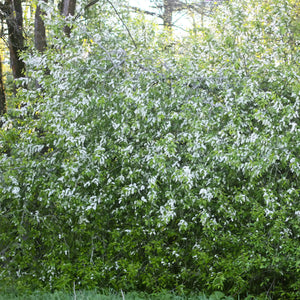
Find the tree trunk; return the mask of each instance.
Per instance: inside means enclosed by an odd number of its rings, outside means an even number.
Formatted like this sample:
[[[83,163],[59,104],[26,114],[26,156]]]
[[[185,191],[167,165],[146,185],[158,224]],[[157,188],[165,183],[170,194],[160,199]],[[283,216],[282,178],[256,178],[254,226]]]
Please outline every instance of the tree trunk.
[[[163,3],[163,17],[162,15],[163,21],[163,25],[165,29],[170,30],[171,30],[172,24],[172,20],[173,10],[173,1],[171,0],[164,0]]]
[[[44,52],[47,46],[46,34],[44,22],[42,18],[43,13],[41,10],[40,6],[38,5],[36,9],[35,15],[35,19],[34,38],[35,48],[40,52]],[[46,0],[44,0],[44,2],[49,2]]]
[[[2,65],[1,54],[0,57],[0,116],[6,113],[7,109],[6,104],[6,99],[4,86],[3,79],[2,69]],[[0,124],[1,126],[1,121]]]
[[[15,79],[22,77],[24,77],[25,73],[25,64],[22,60],[19,53],[26,49],[24,48],[23,25],[23,20],[21,0],[6,0],[6,6],[9,7],[9,13],[7,16],[8,40],[9,44],[10,57],[12,72]]]
[[[63,2],[62,13],[65,17],[72,16],[74,16],[75,12],[76,4],[76,0],[64,0]],[[69,37],[70,36],[71,28],[69,26],[65,26],[64,29],[65,34]]]

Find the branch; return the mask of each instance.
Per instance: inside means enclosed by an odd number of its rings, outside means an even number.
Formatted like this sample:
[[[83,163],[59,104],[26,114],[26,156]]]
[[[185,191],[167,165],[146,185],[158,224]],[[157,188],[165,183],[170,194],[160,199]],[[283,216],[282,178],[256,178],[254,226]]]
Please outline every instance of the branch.
[[[2,15],[0,16],[7,16],[9,13],[9,6],[6,4],[4,4],[0,3],[0,12],[2,12]]]
[[[100,1],[98,0],[93,0],[87,4],[84,8],[85,10],[91,6],[97,3],[98,2]]]
[[[126,29],[135,47],[136,49],[137,47],[137,45],[130,32],[127,26],[122,19],[118,12],[113,4],[110,0],[107,0],[107,1],[113,8],[118,17]]]
[[[154,12],[149,11],[141,9],[137,7],[131,6],[126,6],[131,9],[135,12],[143,13],[149,15],[154,16],[158,16],[156,17],[162,18],[162,15],[158,14]]]
[[[136,49],[137,47],[137,45],[130,32],[128,28],[122,19],[112,2],[109,0],[107,0],[107,1],[112,7],[115,12],[122,23],[126,29],[135,47]],[[98,2],[100,1],[98,0],[93,0],[87,4],[84,8],[85,10]],[[75,17],[75,21],[80,15],[81,14],[76,14],[78,15]]]
[[[100,1],[98,0],[92,0],[92,1],[88,3],[88,4],[84,6],[84,10],[86,10],[91,6],[97,3],[98,2]],[[80,16],[80,13],[78,13],[75,18],[76,21]]]

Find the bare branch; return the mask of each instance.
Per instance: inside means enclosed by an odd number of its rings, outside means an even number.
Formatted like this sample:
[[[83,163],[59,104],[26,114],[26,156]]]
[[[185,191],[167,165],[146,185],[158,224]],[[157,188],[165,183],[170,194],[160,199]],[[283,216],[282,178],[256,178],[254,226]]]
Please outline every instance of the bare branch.
[[[95,4],[100,1],[98,0],[93,0],[87,4],[84,8],[85,9],[86,9]]]
[[[129,30],[127,26],[122,19],[118,12],[113,4],[110,0],[107,0],[107,1],[113,8],[113,9],[122,23],[126,29],[135,47],[136,49],[137,47],[137,45]]]
[[[149,11],[141,9],[137,7],[131,6],[127,6],[128,8],[133,10],[134,12],[143,13],[148,15],[155,16],[161,18],[162,18],[162,15],[158,14],[154,12]]]

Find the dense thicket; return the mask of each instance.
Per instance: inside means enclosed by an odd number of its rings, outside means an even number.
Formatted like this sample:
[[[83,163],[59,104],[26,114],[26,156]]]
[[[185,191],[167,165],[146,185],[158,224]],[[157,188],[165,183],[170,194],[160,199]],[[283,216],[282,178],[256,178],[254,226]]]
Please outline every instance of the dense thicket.
[[[112,287],[116,289],[152,291],[166,289],[181,291],[205,291],[222,290],[228,294],[245,296],[249,294],[277,299],[296,299],[300,297],[300,204],[299,200],[300,148],[299,110],[300,106],[299,65],[299,47],[292,2],[283,0],[261,1],[234,1],[215,16],[213,30],[203,29],[195,39],[190,38],[165,49],[165,37],[157,35],[152,25],[132,19],[126,23],[138,46],[134,47],[122,25],[107,14],[89,21],[75,21],[69,38],[60,34],[64,22],[58,17],[49,30],[48,37],[50,44],[55,40],[57,47],[41,53],[24,54],[29,77],[28,89],[19,91],[20,108],[4,116],[0,142],[0,250],[1,280],[22,287],[45,289],[98,288]]]

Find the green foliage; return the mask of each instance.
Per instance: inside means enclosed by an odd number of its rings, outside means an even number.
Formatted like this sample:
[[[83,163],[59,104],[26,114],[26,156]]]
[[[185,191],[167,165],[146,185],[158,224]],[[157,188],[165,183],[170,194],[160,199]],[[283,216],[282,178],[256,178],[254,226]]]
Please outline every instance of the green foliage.
[[[197,39],[188,38],[175,49],[164,51],[154,45],[163,45],[163,38],[145,26],[142,31],[133,20],[128,25],[140,43],[136,50],[125,30],[103,15],[101,19],[73,24],[71,39],[59,36],[59,20],[48,34],[57,40],[58,49],[50,49],[43,55],[34,53],[26,56],[27,68],[33,82],[38,82],[41,87],[19,91],[18,97],[25,105],[3,119],[0,144],[0,237],[0,279],[12,282],[18,289],[72,290],[73,284],[80,289],[112,288],[127,291],[138,290],[151,292],[164,290],[213,292],[217,289],[227,294],[245,296],[249,293],[263,298],[294,299],[299,298],[300,244],[300,230],[299,177],[300,173],[299,84],[299,49],[289,18],[290,2],[282,0],[266,1],[236,1],[223,8],[222,14],[216,15],[213,30],[203,30]],[[223,299],[220,293],[208,299]]]

